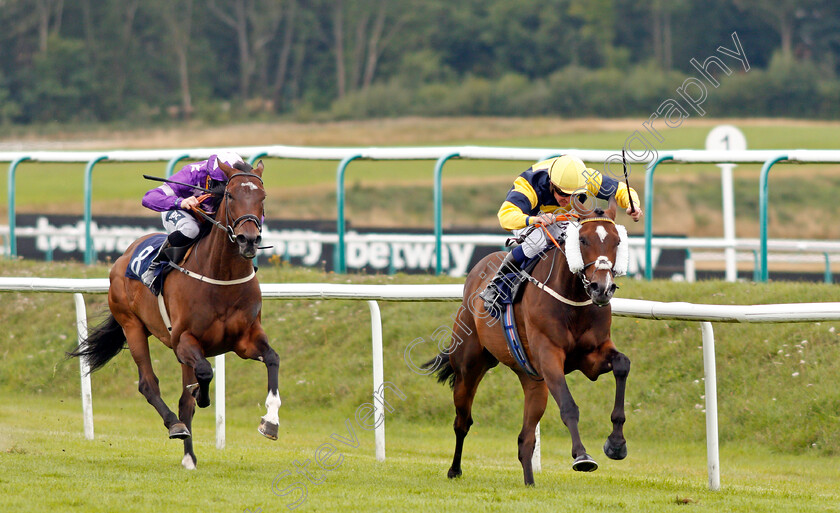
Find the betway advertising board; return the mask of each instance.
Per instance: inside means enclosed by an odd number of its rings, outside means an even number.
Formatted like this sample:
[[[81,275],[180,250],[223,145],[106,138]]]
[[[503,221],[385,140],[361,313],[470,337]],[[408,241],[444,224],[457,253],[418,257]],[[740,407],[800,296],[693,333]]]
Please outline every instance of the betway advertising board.
[[[397,272],[414,273],[427,273],[435,271],[435,242],[431,230],[400,228],[355,227],[348,224],[345,239],[345,262],[348,271],[388,274]],[[266,265],[273,256],[297,265],[332,271],[335,265],[337,241],[336,221],[278,220],[267,219],[263,228],[263,245],[271,245],[270,249],[261,250],[257,258],[260,265]],[[43,260],[84,260],[85,228],[82,218],[66,215],[33,215],[22,214],[17,216],[17,254],[25,258]],[[464,276],[483,257],[502,248],[508,235],[502,231],[478,234],[474,230],[446,230],[441,250],[442,270],[452,276]],[[96,258],[100,261],[115,261],[131,243],[144,234],[162,231],[159,218],[141,217],[96,217],[90,224]],[[685,252],[680,250],[654,250],[655,275],[669,277],[684,270]],[[630,275],[639,272],[644,261],[643,248],[631,248]]]

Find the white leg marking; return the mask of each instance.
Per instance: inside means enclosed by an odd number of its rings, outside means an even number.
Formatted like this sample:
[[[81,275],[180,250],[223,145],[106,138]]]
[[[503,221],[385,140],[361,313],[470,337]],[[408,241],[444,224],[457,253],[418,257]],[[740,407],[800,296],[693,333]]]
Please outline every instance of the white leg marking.
[[[196,469],[196,467],[195,463],[192,458],[189,454],[185,454],[182,460],[182,465],[185,469],[192,470]]]
[[[602,243],[603,243],[607,235],[606,229],[602,226],[598,226],[596,229],[596,233],[599,237]]]
[[[274,425],[279,425],[279,418],[278,411],[281,404],[281,398],[274,392],[270,392],[266,399],[265,405],[267,409],[267,413],[263,418],[266,422],[276,424]]]

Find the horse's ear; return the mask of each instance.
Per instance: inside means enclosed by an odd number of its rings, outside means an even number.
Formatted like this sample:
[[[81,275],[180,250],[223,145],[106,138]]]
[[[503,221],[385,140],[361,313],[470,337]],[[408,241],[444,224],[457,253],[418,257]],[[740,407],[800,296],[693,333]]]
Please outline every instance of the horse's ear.
[[[218,158],[217,159],[217,164],[219,168],[223,171],[228,178],[229,178],[238,171],[234,170],[228,163]]]
[[[256,167],[253,168],[252,171],[255,174],[261,177],[262,177],[264,168],[263,161],[259,160]]]
[[[615,195],[611,195],[609,199],[609,205],[607,210],[605,213],[606,216],[613,220],[615,220],[617,208],[618,207],[617,202]]]

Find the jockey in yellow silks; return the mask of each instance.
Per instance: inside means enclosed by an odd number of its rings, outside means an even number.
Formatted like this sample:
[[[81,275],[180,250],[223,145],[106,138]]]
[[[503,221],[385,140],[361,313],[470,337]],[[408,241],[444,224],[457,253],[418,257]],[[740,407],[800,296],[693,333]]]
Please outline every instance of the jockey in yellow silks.
[[[614,195],[619,206],[625,209],[630,217],[637,221],[643,216],[637,192],[623,183],[586,166],[579,158],[569,155],[564,155],[536,163],[516,178],[498,212],[498,217],[502,228],[511,231],[516,239],[527,232],[522,243],[507,254],[496,275],[480,295],[488,307],[494,304],[499,294],[498,281],[505,273],[520,271],[522,263],[544,251],[548,244],[544,230],[530,228],[540,222],[556,240],[562,237],[567,219],[564,214],[574,213],[572,203],[573,195],[581,206],[589,196],[607,200]],[[631,196],[633,208],[629,208]]]

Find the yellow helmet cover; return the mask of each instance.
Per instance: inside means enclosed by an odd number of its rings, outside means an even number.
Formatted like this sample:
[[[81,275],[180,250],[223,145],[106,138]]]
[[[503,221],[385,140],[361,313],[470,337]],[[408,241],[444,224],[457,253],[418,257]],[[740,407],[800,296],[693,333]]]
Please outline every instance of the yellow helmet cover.
[[[572,194],[584,188],[586,184],[586,180],[585,175],[586,167],[582,160],[568,154],[545,161],[548,166],[548,173],[551,183],[562,192],[568,194]]]

